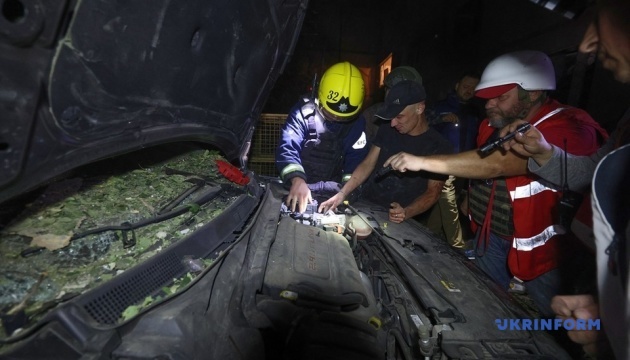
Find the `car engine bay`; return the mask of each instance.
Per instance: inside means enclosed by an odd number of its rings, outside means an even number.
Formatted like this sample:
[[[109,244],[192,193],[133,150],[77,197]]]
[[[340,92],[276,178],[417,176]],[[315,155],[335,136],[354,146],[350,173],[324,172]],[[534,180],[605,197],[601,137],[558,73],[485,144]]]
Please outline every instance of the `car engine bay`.
[[[365,201],[341,204],[337,210],[318,214],[317,205],[331,194],[319,194],[303,213],[290,212],[284,203],[287,191],[278,180],[259,177],[250,172],[247,185],[234,184],[219,175],[218,168],[208,172],[184,164],[203,164],[218,158],[208,151],[194,151],[175,156],[172,161],[144,165],[108,178],[99,173],[97,183],[85,174],[83,187],[38,207],[37,200],[6,229],[30,228],[36,222],[58,221],[76,233],[90,234],[56,250],[45,249],[30,253],[29,236],[17,230],[1,234],[5,268],[4,289],[22,293],[2,307],[5,332],[0,349],[0,358],[38,359],[50,350],[66,359],[96,358],[135,359],[247,358],[252,359],[302,358],[307,359],[395,359],[504,358],[507,353],[533,359],[552,352],[559,359],[562,351],[547,334],[530,332],[499,332],[493,318],[524,317],[523,311],[466,260],[416,222],[388,224],[388,210]],[[93,197],[150,182],[154,188],[161,183],[174,188],[172,192],[161,190],[162,197],[132,198],[121,192],[128,205],[110,217],[95,214],[85,219],[73,217],[75,204],[95,204]],[[38,269],[49,269],[41,286],[15,272],[18,268],[24,275]],[[171,219],[155,223],[147,221],[163,210],[187,209]],[[189,193],[191,171],[210,182]],[[143,227],[108,228],[124,220]],[[7,312],[21,302],[26,305],[13,315]],[[106,247],[93,247],[108,238]],[[201,197],[208,197],[208,202],[196,204]],[[73,228],[80,219],[81,228]],[[78,284],[69,292],[70,284]]]

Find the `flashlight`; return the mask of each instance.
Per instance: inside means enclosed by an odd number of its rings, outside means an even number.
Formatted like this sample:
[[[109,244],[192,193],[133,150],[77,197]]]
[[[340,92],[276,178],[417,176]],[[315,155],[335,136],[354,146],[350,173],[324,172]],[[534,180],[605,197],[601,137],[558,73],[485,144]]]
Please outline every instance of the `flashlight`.
[[[391,167],[393,166],[389,165],[385,167],[383,167],[376,172],[376,178],[378,178],[382,177],[394,169]]]
[[[489,142],[480,148],[479,150],[482,154],[487,155],[492,152],[504,143],[512,139],[518,133],[523,134],[531,128],[531,124],[527,123],[523,123],[517,127],[516,131],[510,133],[500,138],[493,141]]]

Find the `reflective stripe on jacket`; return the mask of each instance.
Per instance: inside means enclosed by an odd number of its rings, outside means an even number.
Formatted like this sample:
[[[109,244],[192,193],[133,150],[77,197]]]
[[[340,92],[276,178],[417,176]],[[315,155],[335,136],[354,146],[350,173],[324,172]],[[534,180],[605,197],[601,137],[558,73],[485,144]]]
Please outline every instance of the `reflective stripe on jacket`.
[[[333,181],[340,182],[349,176],[364,158],[369,150],[369,145],[366,140],[365,129],[365,120],[362,115],[349,123],[332,122],[324,120],[319,112],[315,110],[315,105],[312,100],[305,99],[292,109],[283,127],[275,159],[282,180],[286,181],[292,177],[297,176],[304,178],[308,183],[314,183],[320,181]]]

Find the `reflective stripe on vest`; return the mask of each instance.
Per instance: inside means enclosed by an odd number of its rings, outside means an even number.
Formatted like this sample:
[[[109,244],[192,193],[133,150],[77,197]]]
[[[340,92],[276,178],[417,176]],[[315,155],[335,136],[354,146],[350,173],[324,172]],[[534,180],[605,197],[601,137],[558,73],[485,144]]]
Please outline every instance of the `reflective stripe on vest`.
[[[561,235],[566,233],[563,227],[559,225],[552,225],[544,229],[541,233],[529,238],[514,238],[513,244],[513,248],[514,248],[520,251],[531,251],[536,248],[544,245],[551,238],[556,235]]]
[[[513,247],[519,251],[531,251],[536,248],[545,245],[545,243],[555,235],[561,235],[566,233],[566,230],[561,225],[553,224],[545,229],[540,233],[528,238],[521,238],[515,237],[513,241]],[[549,191],[558,192],[558,188],[553,188],[551,184],[547,185],[541,182],[532,180],[529,184],[516,187],[514,190],[510,191],[510,195],[513,201],[517,199],[522,199],[532,197],[545,191]],[[536,126],[556,114],[564,110],[565,108],[560,107],[546,114],[532,125]]]
[[[510,191],[510,195],[512,200],[526,198],[530,197],[547,190],[554,192],[558,192],[560,189],[548,186],[538,181],[533,181],[527,185],[521,186],[516,187],[514,190]]]

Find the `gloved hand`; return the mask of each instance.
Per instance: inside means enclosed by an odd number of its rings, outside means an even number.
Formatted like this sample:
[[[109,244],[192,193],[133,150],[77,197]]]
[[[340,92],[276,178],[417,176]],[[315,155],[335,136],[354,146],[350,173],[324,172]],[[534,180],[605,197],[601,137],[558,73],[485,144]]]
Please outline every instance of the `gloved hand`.
[[[313,192],[327,192],[336,193],[340,191],[342,187],[339,183],[332,181],[321,181],[316,183],[308,184],[308,188]]]

